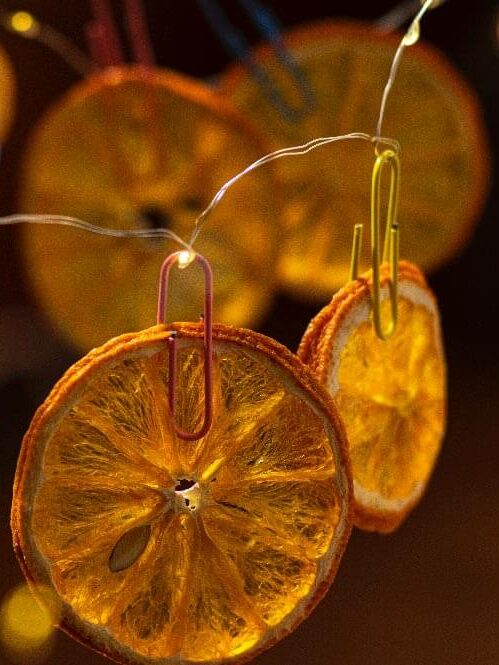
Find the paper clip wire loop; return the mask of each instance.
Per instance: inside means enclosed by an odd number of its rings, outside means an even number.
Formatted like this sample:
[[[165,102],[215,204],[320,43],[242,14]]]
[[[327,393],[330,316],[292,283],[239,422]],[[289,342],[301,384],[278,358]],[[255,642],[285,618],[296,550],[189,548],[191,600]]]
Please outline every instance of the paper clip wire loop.
[[[186,441],[195,441],[205,436],[210,429],[213,417],[213,366],[212,341],[213,278],[210,264],[204,257],[196,253],[192,259],[199,263],[203,269],[205,286],[204,293],[204,312],[203,316],[204,328],[204,399],[205,403],[203,424],[196,432],[187,432],[179,428],[176,423],[175,413],[177,378],[177,338],[175,331],[168,340],[169,354],[169,373],[168,400],[171,413],[173,418],[175,431],[178,437]],[[163,263],[160,272],[157,319],[158,324],[165,324],[167,319],[167,303],[169,280],[171,269],[176,262],[182,265],[186,251],[174,253],[168,256]]]
[[[384,150],[377,158],[373,168],[371,194],[371,248],[372,270],[372,295],[373,325],[377,336],[382,340],[388,340],[395,332],[398,316],[398,274],[399,252],[399,230],[396,218],[397,214],[400,179],[400,164],[398,156],[393,150]],[[390,261],[390,278],[389,282],[391,318],[387,328],[383,328],[381,317],[381,285],[380,276],[381,258],[385,262]],[[383,253],[381,257],[381,182],[383,170],[386,164],[390,167],[390,185]],[[362,224],[356,224],[354,232],[354,238],[352,251],[350,279],[357,279],[362,235]]]
[[[395,331],[398,317],[398,266],[399,232],[396,218],[398,207],[398,203],[400,176],[400,163],[397,154],[390,150],[385,150],[375,161],[372,177],[371,200],[371,232],[373,288],[372,292],[373,310],[373,320],[376,333],[380,339],[385,340],[392,336]],[[391,275],[389,283],[391,310],[391,318],[388,328],[384,331],[381,319],[381,294],[380,271],[381,258],[380,253],[381,235],[380,231],[381,221],[381,181],[383,169],[386,164],[390,166],[390,188],[384,240],[383,261],[390,261],[390,269]]]

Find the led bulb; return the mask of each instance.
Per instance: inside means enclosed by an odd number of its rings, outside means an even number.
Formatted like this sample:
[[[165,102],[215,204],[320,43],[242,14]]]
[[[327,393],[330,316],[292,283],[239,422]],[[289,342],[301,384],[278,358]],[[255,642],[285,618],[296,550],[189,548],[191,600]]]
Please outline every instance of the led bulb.
[[[444,0],[432,0],[432,1],[429,8],[432,9],[434,9],[441,5],[446,1]],[[427,0],[421,0],[421,5],[424,5],[426,1]]]
[[[178,265],[179,269],[183,269],[187,267],[194,260],[195,256],[195,252],[187,250],[179,251],[178,258]]]
[[[404,46],[410,46],[415,44],[419,40],[420,34],[420,24],[418,20],[413,21],[403,39]]]

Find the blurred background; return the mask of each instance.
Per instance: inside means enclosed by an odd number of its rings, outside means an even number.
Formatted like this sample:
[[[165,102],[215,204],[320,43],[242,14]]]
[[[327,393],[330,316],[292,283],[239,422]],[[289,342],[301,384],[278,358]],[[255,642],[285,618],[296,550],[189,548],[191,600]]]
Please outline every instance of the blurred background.
[[[354,531],[334,586],[319,607],[297,631],[257,660],[263,665],[318,663],[350,665],[499,665],[499,534],[498,437],[499,387],[499,283],[497,247],[499,240],[499,192],[493,163],[490,195],[471,241],[461,253],[429,277],[441,307],[449,370],[449,427],[439,462],[425,498],[400,530],[388,537]],[[82,354],[65,342],[36,306],[21,256],[19,227],[0,227],[0,407],[1,411],[0,556],[0,600],[23,580],[12,551],[9,521],[12,481],[21,440],[34,412],[61,373]],[[448,0],[443,7],[427,15],[422,26],[423,39],[440,48],[476,91],[483,108],[493,161],[499,153],[499,5],[491,0],[477,0],[473,3]],[[36,42],[2,31],[0,41],[15,68],[18,89],[15,121],[3,147],[0,168],[0,215],[18,212],[19,165],[27,136],[47,107],[80,78],[59,57]],[[146,2],[158,64],[201,79],[213,80],[231,61],[193,0],[172,3]],[[378,2],[309,0],[303,4],[266,0],[286,28],[321,18],[344,17],[375,21],[392,9],[396,3],[383,0]],[[310,319],[318,312],[318,306],[278,292],[258,329],[295,350]],[[84,0],[63,4],[45,0],[23,3],[11,0],[0,7],[9,11],[27,9],[85,50],[84,27],[91,15]],[[96,665],[108,662],[58,632],[46,645],[39,661],[55,665],[76,664]],[[258,41],[258,33],[244,15],[226,1],[224,6],[252,44]],[[5,645],[0,642],[0,663],[35,662],[33,654],[17,661]],[[121,6],[115,2],[117,17]]]

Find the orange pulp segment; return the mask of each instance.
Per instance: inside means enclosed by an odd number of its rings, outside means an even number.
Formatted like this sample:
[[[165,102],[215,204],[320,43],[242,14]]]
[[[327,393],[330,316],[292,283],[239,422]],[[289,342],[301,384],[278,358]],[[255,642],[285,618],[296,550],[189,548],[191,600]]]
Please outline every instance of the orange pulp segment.
[[[354,523],[363,529],[387,531],[397,528],[422,495],[434,466],[444,432],[446,407],[445,366],[437,304],[417,267],[403,261],[400,268],[399,313],[395,334],[385,342],[377,338],[371,322],[371,272],[345,286],[311,323],[301,343],[298,355],[313,368],[320,382],[325,385],[335,401],[346,428],[354,482]],[[384,321],[391,315],[388,295],[388,267],[383,267],[382,312]]]
[[[386,109],[382,135],[399,140],[402,150],[402,169],[399,220],[404,231],[403,251],[426,270],[434,269],[449,260],[467,241],[483,207],[489,176],[489,154],[479,102],[473,92],[451,64],[434,48],[427,44],[417,44],[405,51]],[[282,116],[242,65],[233,66],[222,76],[221,89],[234,104],[251,118],[272,142],[275,149],[303,143],[317,137],[340,135],[351,132],[375,133],[382,94],[401,34],[384,35],[367,24],[330,21],[294,28],[285,35],[285,44],[309,80],[316,103],[302,119],[292,122]],[[308,299],[328,299],[348,278],[351,237],[354,224],[364,222],[369,210],[370,181],[373,157],[372,146],[362,141],[349,141],[325,147],[306,156],[275,161],[283,186],[282,215],[287,234],[282,242],[279,268],[281,284],[292,292]],[[291,104],[300,109],[301,101],[295,84],[279,64],[269,46],[254,51],[254,58],[263,66]],[[366,246],[363,259],[369,260]]]
[[[168,405],[168,330],[162,325],[139,333],[122,336],[91,352],[65,374],[39,409],[24,440],[16,474],[12,519],[15,548],[28,579],[54,589],[62,604],[62,628],[94,648],[124,663],[227,663],[249,658],[279,640],[307,616],[332,582],[349,535],[351,483],[344,432],[333,403],[307,367],[282,346],[252,331],[214,326],[214,420],[209,434],[195,442],[178,440]],[[203,333],[199,325],[173,325],[178,334],[177,425],[191,431],[198,428],[204,413],[203,376]]]

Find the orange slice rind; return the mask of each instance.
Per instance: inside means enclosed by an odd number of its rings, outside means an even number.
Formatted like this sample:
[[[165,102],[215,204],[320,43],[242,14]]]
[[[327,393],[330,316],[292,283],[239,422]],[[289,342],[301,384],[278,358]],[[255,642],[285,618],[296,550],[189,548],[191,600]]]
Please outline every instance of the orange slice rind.
[[[361,528],[386,532],[397,528],[423,495],[437,457],[445,427],[446,400],[445,391],[445,367],[438,310],[435,299],[419,270],[407,262],[401,262],[399,276],[399,317],[395,333],[386,342],[376,338],[371,319],[371,272],[345,286],[311,323],[301,343],[298,354],[313,369],[321,384],[326,386],[335,401],[346,428],[354,482],[354,523]],[[388,265],[382,267],[382,317],[389,316]]]
[[[248,659],[277,642],[306,617],[329,587],[349,536],[351,483],[343,428],[331,399],[316,381],[311,371],[282,346],[255,332],[216,325],[214,329],[214,423],[206,437],[191,443],[176,438],[168,405],[168,353],[166,341],[174,328],[177,332],[178,366],[175,421],[184,429],[195,429],[203,415],[203,332],[199,325],[177,324],[168,330],[163,326],[119,337],[90,353],[66,373],[38,411],[24,439],[15,480],[12,522],[15,548],[23,570],[32,584],[52,588],[62,603],[62,628],[84,643],[122,663],[230,663]]]

